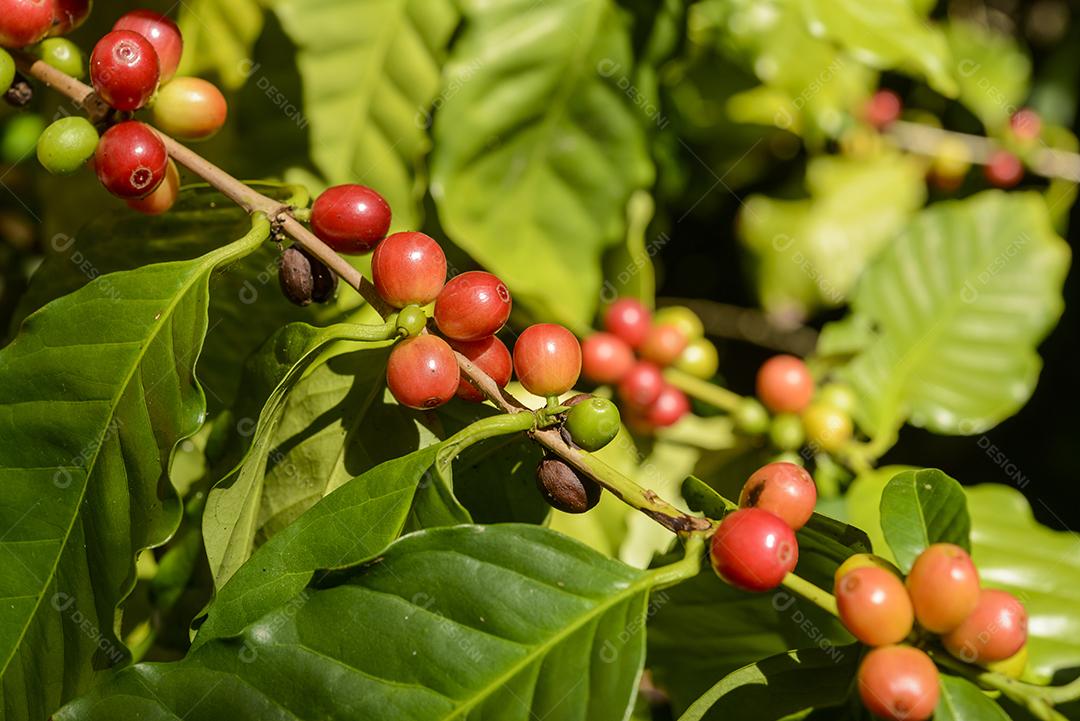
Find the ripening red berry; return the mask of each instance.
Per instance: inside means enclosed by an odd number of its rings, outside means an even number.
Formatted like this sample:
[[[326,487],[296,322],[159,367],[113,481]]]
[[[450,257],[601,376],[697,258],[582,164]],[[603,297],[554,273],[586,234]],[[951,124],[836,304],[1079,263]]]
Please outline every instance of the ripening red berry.
[[[168,162],[168,155],[165,147],[159,136],[148,126],[136,121],[126,121],[113,126],[102,135],[94,156],[95,170],[99,179],[109,192],[124,199],[142,198],[153,192],[165,179]]]
[[[610,305],[604,313],[604,328],[620,338],[633,348],[638,348],[647,338],[651,325],[651,313],[641,302],[633,298],[620,298]]]
[[[835,589],[836,598],[840,619],[851,634],[864,643],[871,646],[883,646],[901,642],[912,630],[914,619],[912,604],[902,581],[894,574],[880,567],[869,566],[856,568],[841,577]]]
[[[165,84],[174,76],[180,61],[183,49],[183,40],[178,25],[168,17],[147,9],[139,9],[122,15],[113,26],[113,30],[124,30],[134,32],[142,36],[153,46],[160,63],[160,81]]]
[[[1010,658],[1023,647],[1027,639],[1027,613],[1018,599],[1005,591],[993,589],[983,589],[974,610],[959,626],[942,637],[942,641],[949,653],[968,663],[984,664]]]
[[[454,352],[444,339],[428,334],[424,334],[400,340],[391,351],[387,364],[387,384],[397,401],[403,405],[420,410],[430,409],[443,405],[453,397],[459,385],[459,370]]]
[[[933,661],[921,650],[908,646],[888,646],[872,650],[863,660],[858,671],[858,685],[861,700],[868,711],[886,721],[927,721],[933,714],[939,700],[939,674]]]
[[[969,554],[958,546],[946,542],[929,545],[916,559],[905,581],[914,609],[916,618],[921,626],[932,633],[941,634],[949,632],[958,627],[976,608],[980,595],[979,574]]]
[[[769,590],[779,585],[785,576],[795,568],[798,558],[798,544],[793,530],[779,517],[760,509],[740,509],[725,516],[711,539],[710,558],[713,569],[721,578],[732,585],[745,590],[759,592]]]
[[[54,24],[48,35],[55,36],[65,35],[82,25],[88,17],[92,8],[92,0],[55,0]]]
[[[470,271],[456,276],[447,282],[436,298],[434,317],[439,330],[445,335],[456,340],[477,340],[494,334],[505,324],[509,317],[512,306],[512,300],[508,287],[497,277],[484,271]]]
[[[452,348],[463,355],[495,381],[498,388],[504,388],[511,378],[513,365],[510,353],[503,342],[493,335],[476,341],[449,341]],[[473,402],[481,402],[485,400],[485,395],[470,382],[465,375],[461,373],[456,395],[462,399]]]
[[[149,215],[160,215],[170,210],[178,198],[180,187],[180,178],[178,169],[174,162],[170,159],[167,164],[167,168],[165,178],[152,193],[143,198],[128,199],[126,202],[129,207],[139,212]]]
[[[208,139],[217,133],[226,122],[228,110],[226,100],[218,88],[208,81],[195,77],[178,77],[163,85],[154,100],[152,111],[155,125],[164,132],[186,141],[195,141]]]
[[[746,481],[740,493],[739,505],[744,508],[759,508],[770,512],[781,518],[794,530],[802,528],[812,515],[817,500],[816,485],[811,475],[803,467],[787,462],[772,462],[758,469]]]
[[[520,335],[514,345],[513,356],[514,371],[521,385],[530,392],[539,396],[559,395],[571,389],[577,381],[581,371],[581,351],[577,338],[564,326],[548,323],[531,325]]]
[[[20,48],[37,42],[46,36],[52,27],[55,9],[55,0],[0,0],[0,46],[12,48]]]
[[[129,30],[118,30],[109,33],[102,37],[94,47],[90,61],[90,77],[95,91],[109,105],[121,111],[134,111],[145,105],[157,88],[160,75],[158,57],[151,43],[144,36]]]
[[[1040,136],[1042,128],[1042,121],[1039,113],[1032,109],[1024,107],[1015,112],[1010,119],[1010,127],[1016,138],[1022,141],[1032,141],[1036,139]]]
[[[615,334],[604,332],[595,332],[582,341],[583,375],[590,381],[600,384],[616,383],[628,372],[635,362],[633,349]]]
[[[368,187],[354,184],[345,184],[327,188],[314,202],[311,212],[311,227],[316,236],[339,253],[352,254],[361,254],[369,252],[386,236],[391,222],[391,208],[380,194]]]
[[[678,359],[688,344],[688,340],[683,330],[672,324],[659,324],[651,326],[645,340],[641,345],[639,351],[642,357],[662,367],[670,365]]]
[[[646,361],[639,361],[625,374],[619,383],[617,390],[620,398],[629,406],[641,409],[646,409],[656,401],[666,384],[660,370],[656,365]]]
[[[799,358],[789,355],[778,355],[767,360],[759,369],[756,381],[757,396],[766,407],[777,413],[797,413],[802,411],[810,402],[814,394],[814,381],[805,363]]]
[[[652,427],[659,428],[671,426],[677,422],[690,411],[690,403],[686,395],[680,390],[670,385],[665,385],[656,399],[647,409],[645,418]]]
[[[1010,188],[1015,186],[1022,180],[1024,173],[1024,168],[1019,158],[1013,153],[1003,150],[996,150],[991,154],[984,167],[984,173],[989,182],[993,185],[1000,188]]]
[[[878,90],[867,103],[865,110],[865,120],[875,127],[881,129],[896,121],[899,117],[902,109],[902,101],[896,93],[890,90]]]
[[[372,257],[372,276],[375,287],[381,298],[394,308],[403,308],[408,305],[426,305],[434,301],[444,287],[447,269],[445,254],[437,242],[423,232],[397,232],[389,236],[377,246]]]

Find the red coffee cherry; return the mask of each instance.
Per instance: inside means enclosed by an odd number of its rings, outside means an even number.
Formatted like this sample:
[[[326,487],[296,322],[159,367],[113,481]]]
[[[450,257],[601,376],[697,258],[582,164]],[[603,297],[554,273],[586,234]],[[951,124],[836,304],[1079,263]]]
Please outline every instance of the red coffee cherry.
[[[878,90],[872,97],[865,107],[865,120],[875,127],[881,129],[896,121],[899,117],[902,109],[902,102],[898,95],[890,90]]]
[[[670,365],[678,359],[688,344],[688,339],[683,330],[672,324],[659,324],[651,326],[647,335],[639,350],[642,357],[662,367]]]
[[[799,413],[810,403],[814,393],[814,381],[805,363],[799,358],[789,355],[778,355],[767,360],[759,369],[756,381],[756,389],[758,397],[765,406],[776,413]]]
[[[361,254],[369,252],[385,237],[391,222],[391,208],[380,194],[368,187],[354,184],[344,184],[329,188],[319,195],[312,206],[311,219],[312,231],[324,242],[339,253],[352,254]]]
[[[514,371],[521,385],[534,394],[540,396],[559,395],[571,389],[577,381],[581,371],[581,349],[576,337],[567,329],[557,324],[541,323],[529,327],[522,333],[514,344],[513,359]]]
[[[134,32],[142,36],[153,46],[160,63],[160,81],[165,84],[174,76],[182,55],[183,41],[181,33],[175,22],[163,15],[147,9],[140,9],[125,14],[118,19],[113,27],[113,31],[122,30]]]
[[[126,200],[127,205],[137,211],[149,215],[160,215],[170,210],[178,198],[180,187],[180,178],[177,166],[170,158],[167,163],[167,168],[165,178],[154,191],[145,197]]]
[[[759,508],[770,512],[784,520],[794,531],[802,528],[812,515],[817,499],[816,486],[812,477],[804,468],[790,462],[774,462],[761,467],[748,478],[740,493],[739,505],[744,508]]]
[[[403,405],[420,410],[430,409],[443,405],[453,397],[459,385],[459,371],[455,355],[450,346],[441,338],[428,334],[424,334],[399,341],[390,353],[387,365],[387,384],[395,398]]]
[[[633,348],[638,348],[646,340],[651,326],[651,313],[641,302],[633,298],[622,298],[617,300],[608,307],[604,314],[604,328],[620,338]]]
[[[121,111],[134,111],[144,106],[157,89],[160,74],[158,57],[151,43],[144,36],[129,30],[119,30],[108,33],[99,40],[93,50],[90,61],[90,78],[96,93],[109,105]]]
[[[55,0],[0,0],[0,47],[19,48],[38,42],[47,35],[52,26],[55,9]]]
[[[464,356],[495,381],[498,388],[504,388],[511,378],[513,365],[510,353],[503,342],[493,335],[476,341],[450,341],[451,347]],[[484,394],[468,381],[465,375],[461,373],[456,395],[462,399],[473,402],[481,402],[485,400]]]
[[[744,590],[758,592],[769,590],[779,585],[785,576],[795,568],[798,558],[798,546],[794,532],[782,519],[762,509],[741,509],[725,516],[711,539],[710,558],[714,571],[728,583]]]
[[[1023,647],[1027,639],[1027,613],[1018,599],[1005,591],[993,589],[984,589],[973,612],[955,629],[942,637],[942,641],[949,653],[968,663],[984,664],[1010,658]]]
[[[633,351],[627,343],[614,334],[605,332],[595,332],[582,341],[583,375],[590,381],[600,384],[609,384],[618,382],[630,369],[636,363]]]
[[[157,134],[145,124],[135,121],[126,121],[113,126],[102,135],[94,156],[95,169],[99,179],[109,192],[124,199],[142,198],[153,192],[165,179],[168,162],[168,155],[165,146]]]
[[[876,716],[889,721],[925,721],[933,716],[939,697],[939,674],[933,661],[922,651],[909,646],[887,646],[871,650],[863,660],[858,671],[858,684],[860,697],[866,709]]]
[[[505,284],[494,275],[481,271],[470,271],[456,276],[447,282],[436,298],[434,317],[439,330],[445,335],[456,340],[477,340],[494,334],[505,324],[509,317],[512,306],[511,294]]]
[[[666,384],[659,368],[655,365],[647,361],[639,361],[624,375],[617,388],[619,396],[628,406],[646,409],[656,401]]]
[[[913,608],[903,583],[897,576],[879,567],[857,567],[841,577],[835,589],[836,598],[840,619],[852,635],[865,644],[872,646],[881,646],[899,643],[911,632],[914,620]]]
[[[655,428],[668,427],[676,423],[690,411],[691,407],[687,396],[680,390],[670,385],[665,384],[655,401],[649,406],[645,417],[648,423]]]
[[[413,304],[426,305],[436,299],[445,284],[447,265],[443,250],[435,240],[423,233],[417,232],[399,232],[389,236],[377,246],[372,257],[372,279],[380,297],[393,307],[400,308]]]
[[[164,132],[186,141],[196,141],[208,139],[217,133],[226,121],[228,110],[226,100],[218,88],[208,81],[195,77],[178,77],[162,86],[153,104],[152,111],[155,125]]]
[[[1019,158],[1014,154],[1004,150],[996,150],[990,156],[984,168],[984,173],[989,182],[993,185],[1000,188],[1010,188],[1015,186],[1022,180],[1024,173],[1024,168]]]
[[[55,0],[54,19],[54,24],[49,33],[50,36],[58,36],[65,35],[82,25],[90,13],[92,6],[92,0]]]
[[[954,630],[976,609],[980,596],[979,574],[969,554],[958,546],[946,543],[929,545],[916,559],[907,577],[905,583],[912,601],[916,618],[921,626],[930,632],[941,634]]]
[[[1010,127],[1016,138],[1022,141],[1032,141],[1036,139],[1040,136],[1042,128],[1042,121],[1039,113],[1032,109],[1024,107],[1015,112],[1010,119]]]

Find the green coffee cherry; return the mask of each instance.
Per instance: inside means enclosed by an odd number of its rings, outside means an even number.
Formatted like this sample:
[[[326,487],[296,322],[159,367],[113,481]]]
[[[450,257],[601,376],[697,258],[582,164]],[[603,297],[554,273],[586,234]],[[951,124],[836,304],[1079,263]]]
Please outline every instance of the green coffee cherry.
[[[575,444],[587,451],[597,451],[611,442],[619,432],[621,421],[618,409],[614,403],[604,398],[593,397],[575,405],[568,411],[565,425]]]
[[[676,360],[674,365],[677,369],[701,379],[708,380],[714,377],[719,367],[719,361],[717,349],[708,339],[700,337],[690,341]]]
[[[769,429],[770,441],[780,450],[789,451],[796,450],[801,447],[805,439],[805,433],[802,422],[797,414],[784,413],[775,416]]]
[[[683,306],[669,306],[658,310],[654,315],[653,325],[673,325],[679,329],[688,340],[693,340],[704,336],[704,329],[701,319],[690,309]]]
[[[415,305],[408,305],[399,312],[397,319],[397,329],[407,336],[415,336],[421,333],[426,326],[427,320],[427,316],[419,306]]]
[[[34,153],[37,141],[45,128],[44,120],[39,115],[31,113],[25,113],[16,115],[10,119],[2,130],[2,139],[0,139],[0,160],[10,164],[16,164]]]
[[[35,54],[47,64],[75,78],[83,78],[84,72],[83,54],[76,44],[62,37],[53,37],[43,41],[33,49]]]
[[[16,67],[14,61],[8,52],[0,47],[0,94],[4,93],[11,85],[15,77]]]
[[[834,407],[849,414],[853,414],[856,408],[858,400],[854,390],[845,383],[827,383],[819,392],[815,401]]]
[[[769,414],[762,404],[754,398],[747,397],[740,401],[733,414],[733,419],[738,430],[746,435],[759,435],[769,430]]]
[[[61,175],[73,173],[83,166],[94,154],[98,144],[99,138],[97,131],[87,119],[77,116],[73,116],[60,119],[51,124],[41,135],[37,142],[37,157],[44,168],[51,173]]]

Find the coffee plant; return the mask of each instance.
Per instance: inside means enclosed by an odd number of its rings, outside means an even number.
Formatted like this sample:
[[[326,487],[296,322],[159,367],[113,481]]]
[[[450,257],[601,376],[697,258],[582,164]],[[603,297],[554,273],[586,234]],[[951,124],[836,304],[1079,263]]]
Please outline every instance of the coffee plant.
[[[1031,511],[1035,493],[920,457],[918,448],[990,448],[987,432],[1021,411],[1035,390],[1043,363],[1037,349],[1059,321],[1071,250],[1064,239],[1079,180],[1074,25],[1064,0],[1028,4],[849,0],[397,0],[196,0],[140,6],[84,0],[0,0],[0,318],[9,330],[0,349],[0,720],[529,719],[543,720],[864,719],[971,721],[1080,718],[1080,560],[1067,509]],[[748,284],[760,308],[737,308],[709,298],[658,298],[657,288],[713,287]],[[986,454],[1003,470],[1013,463],[997,446]]]

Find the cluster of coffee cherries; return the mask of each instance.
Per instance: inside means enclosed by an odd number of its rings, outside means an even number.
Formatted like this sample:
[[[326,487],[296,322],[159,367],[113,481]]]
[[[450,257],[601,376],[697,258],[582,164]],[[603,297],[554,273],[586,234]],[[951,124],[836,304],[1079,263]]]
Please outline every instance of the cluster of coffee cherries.
[[[623,297],[609,305],[603,315],[604,331],[594,332],[582,341],[583,374],[587,380],[600,385],[613,385],[622,405],[625,422],[632,430],[647,434],[656,429],[673,425],[691,410],[686,394],[663,379],[663,368],[672,365],[699,378],[711,379],[717,371],[718,355],[715,347],[705,338],[701,321],[691,310],[681,307],[663,308],[654,315],[639,300]]]
[[[927,645],[937,640],[951,656],[1018,678],[1026,666],[1027,614],[1021,602],[1013,595],[997,589],[982,588],[975,564],[965,550],[950,543],[931,544],[918,556],[904,580],[896,568],[880,557],[860,553],[846,560],[836,571],[834,589],[841,622],[861,642],[874,648],[863,659],[857,676],[860,696],[866,708],[880,718],[902,721],[922,721],[932,716],[939,696],[938,670],[928,654],[910,643]]]
[[[37,141],[37,158],[49,172],[70,175],[91,161],[102,186],[136,210],[149,214],[161,214],[173,206],[179,193],[180,175],[160,136],[150,126],[133,119],[135,112],[148,107],[155,125],[164,132],[187,141],[207,140],[225,124],[228,103],[214,84],[195,77],[175,77],[184,47],[179,27],[168,17],[149,10],[136,10],[123,15],[96,44],[89,59],[89,76],[96,94],[111,110],[96,126],[84,117],[62,117],[46,128]],[[84,21],[90,10],[90,0],[0,0],[0,42],[9,47],[23,47],[41,41],[45,36],[66,33]],[[50,37],[32,49],[42,60],[75,77],[83,76],[83,61],[78,47],[63,38]],[[6,87],[12,83],[3,75],[0,86]],[[0,57],[0,76],[4,62]]]
[[[817,500],[816,486],[810,474],[801,466],[787,462],[774,462],[757,469],[745,482],[740,494],[739,509],[725,515],[712,537],[710,551],[711,566],[721,578],[735,587],[754,592],[766,591],[777,587],[788,573],[793,572],[798,560],[798,544],[795,533],[810,519]]]

